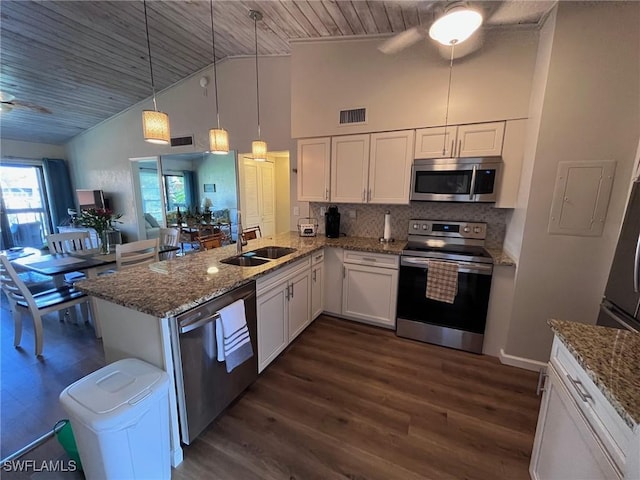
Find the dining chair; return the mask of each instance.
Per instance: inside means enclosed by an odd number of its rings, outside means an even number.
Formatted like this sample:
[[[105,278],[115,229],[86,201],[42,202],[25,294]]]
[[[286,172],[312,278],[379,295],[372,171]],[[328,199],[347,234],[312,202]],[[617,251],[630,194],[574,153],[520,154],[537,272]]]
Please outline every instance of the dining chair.
[[[177,247],[179,243],[180,237],[180,231],[176,228],[160,228],[159,233],[159,241],[160,245]],[[176,258],[176,251],[171,251],[163,254],[164,259]]]
[[[73,285],[65,285],[38,293],[32,293],[23,282],[6,256],[0,256],[0,273],[1,287],[7,296],[14,323],[14,346],[20,346],[22,335],[22,315],[26,312],[30,313],[33,321],[35,341],[35,356],[41,356],[43,349],[43,335],[42,316],[49,313],[71,308],[78,304],[87,303],[89,298],[86,294],[74,289]]]
[[[87,250],[91,250],[92,248],[90,235],[88,231],[77,231],[75,232],[70,232],[51,234],[46,237],[47,242],[50,253],[55,254],[67,253]]]
[[[159,238],[143,240],[122,244],[116,244],[116,261],[117,269],[121,270],[140,265],[150,264],[159,261]]]
[[[201,250],[207,250],[221,247],[223,242],[224,236],[222,233],[215,233],[215,234],[199,237],[198,236],[198,240],[199,246]]]
[[[243,229],[242,234],[243,238],[246,240],[250,240],[262,237],[259,224],[256,226],[250,227]]]

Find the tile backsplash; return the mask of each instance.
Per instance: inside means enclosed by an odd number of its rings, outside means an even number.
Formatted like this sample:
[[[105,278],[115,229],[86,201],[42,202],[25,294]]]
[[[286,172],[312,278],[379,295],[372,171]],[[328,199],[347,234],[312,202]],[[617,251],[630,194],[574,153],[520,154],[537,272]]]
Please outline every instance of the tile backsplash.
[[[341,215],[340,222],[340,233],[349,236],[376,238],[383,235],[385,213],[389,211],[391,215],[391,227],[392,237],[398,241],[407,239],[407,232],[410,219],[419,219],[482,222],[487,224],[486,248],[501,248],[505,233],[507,216],[512,210],[494,208],[492,204],[473,203],[419,202],[414,202],[409,205],[336,204]],[[326,208],[331,204],[321,203],[309,203],[310,216],[318,218],[319,226],[319,234],[324,234],[324,216],[320,215],[320,208]]]

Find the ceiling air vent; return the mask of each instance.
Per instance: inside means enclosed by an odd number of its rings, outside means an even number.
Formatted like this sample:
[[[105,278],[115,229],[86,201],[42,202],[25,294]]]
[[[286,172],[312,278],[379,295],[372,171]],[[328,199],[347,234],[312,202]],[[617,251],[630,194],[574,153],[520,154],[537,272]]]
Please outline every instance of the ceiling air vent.
[[[355,109],[341,110],[339,124],[341,125],[366,124],[366,108],[357,108]]]
[[[172,148],[173,147],[177,147],[193,145],[194,141],[192,134],[191,136],[173,137],[170,142]]]

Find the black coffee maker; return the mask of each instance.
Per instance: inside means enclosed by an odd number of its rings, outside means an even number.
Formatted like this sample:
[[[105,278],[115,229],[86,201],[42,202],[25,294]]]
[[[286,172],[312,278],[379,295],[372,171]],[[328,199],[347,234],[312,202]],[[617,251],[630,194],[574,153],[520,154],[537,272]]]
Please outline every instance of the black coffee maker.
[[[330,206],[325,214],[325,231],[326,237],[331,238],[338,238],[340,234],[340,214],[337,206]]]

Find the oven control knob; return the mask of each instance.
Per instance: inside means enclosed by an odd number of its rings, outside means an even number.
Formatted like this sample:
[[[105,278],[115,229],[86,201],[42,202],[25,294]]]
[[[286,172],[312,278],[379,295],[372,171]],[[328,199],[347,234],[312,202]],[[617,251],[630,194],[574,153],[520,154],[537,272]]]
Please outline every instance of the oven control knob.
[[[416,223],[414,223],[412,227],[413,227],[414,230],[418,230],[419,229],[419,225]]]
[[[427,229],[428,231],[429,227],[427,224],[423,224],[422,227],[422,229],[426,231]]]
[[[474,226],[474,233],[478,234],[481,233],[482,229],[480,226],[476,226],[475,228]]]
[[[471,230],[469,226],[465,226],[463,229],[463,232],[466,233],[470,233]]]

